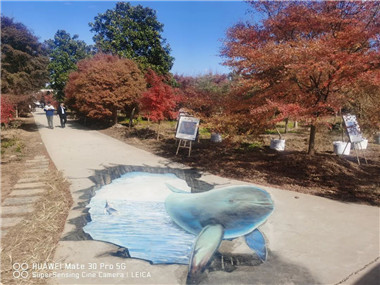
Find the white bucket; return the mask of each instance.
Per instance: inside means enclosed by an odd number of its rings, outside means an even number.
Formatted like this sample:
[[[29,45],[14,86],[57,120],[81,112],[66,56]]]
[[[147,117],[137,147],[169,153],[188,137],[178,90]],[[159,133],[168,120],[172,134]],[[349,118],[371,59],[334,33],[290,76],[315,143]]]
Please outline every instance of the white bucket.
[[[334,149],[334,153],[336,153],[338,155],[348,155],[350,154],[351,144],[350,142],[336,141],[333,142]],[[344,150],[344,154],[343,152]]]
[[[368,140],[367,139],[363,139],[363,141],[360,141],[362,142],[352,144],[351,149],[355,149],[354,148],[356,149],[363,150],[367,149],[368,144]]]
[[[279,151],[284,151],[285,149],[285,140],[283,139],[271,139],[270,145],[270,149],[273,149]]]

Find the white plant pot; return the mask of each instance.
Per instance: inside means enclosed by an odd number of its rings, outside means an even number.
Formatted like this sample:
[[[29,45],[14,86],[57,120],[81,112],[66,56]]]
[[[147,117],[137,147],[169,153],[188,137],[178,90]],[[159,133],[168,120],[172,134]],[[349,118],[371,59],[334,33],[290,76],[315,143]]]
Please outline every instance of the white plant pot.
[[[364,140],[358,143],[355,143],[351,145],[351,149],[356,149],[363,150],[367,149],[368,144],[368,140],[366,139],[362,139]]]
[[[350,142],[336,141],[333,142],[334,149],[334,153],[338,155],[348,155],[350,154],[351,144]]]
[[[380,144],[380,133],[374,135],[374,140],[375,144]]]
[[[283,139],[271,139],[270,145],[270,149],[273,149],[279,151],[284,151],[285,149],[285,140]]]
[[[222,138],[221,134],[217,133],[212,133],[211,136],[211,141],[217,143],[218,143],[222,142]]]

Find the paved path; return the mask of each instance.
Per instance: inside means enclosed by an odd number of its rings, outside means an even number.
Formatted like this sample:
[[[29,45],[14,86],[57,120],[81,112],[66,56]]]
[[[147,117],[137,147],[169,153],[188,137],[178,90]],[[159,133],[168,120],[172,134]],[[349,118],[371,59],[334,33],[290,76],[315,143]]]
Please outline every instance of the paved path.
[[[267,262],[258,266],[238,266],[233,272],[214,271],[206,273],[201,283],[208,284],[375,284],[379,267],[379,208],[362,205],[338,202],[323,198],[271,188],[263,187],[271,194],[275,204],[275,212],[261,229],[267,237],[269,246],[269,256]],[[76,239],[74,233],[77,229],[73,222],[83,219],[83,211],[89,190],[85,190],[94,185],[90,177],[98,170],[117,165],[128,165],[180,169],[185,167],[136,148],[95,131],[88,130],[70,122],[65,129],[57,127],[53,130],[47,128],[47,120],[41,111],[34,114],[43,141],[51,158],[57,167],[71,183],[71,192],[75,201],[68,217],[62,237],[55,255],[55,261],[67,264],[76,264],[85,266],[85,270],[76,271],[72,268],[61,271],[74,274],[51,279],[49,283],[93,284],[185,284],[187,267],[180,265],[152,265],[142,260],[127,259],[116,256],[117,246],[97,241]],[[252,252],[244,246],[242,240],[222,242],[221,251],[248,256]],[[203,173],[200,179],[217,187],[223,185],[244,183]],[[94,278],[96,271],[115,273],[103,278]],[[116,267],[118,263],[124,266],[121,270],[110,271],[106,264]],[[77,277],[74,273],[84,271],[85,275]],[[121,272],[129,275],[123,278],[116,274]],[[89,270],[88,266],[98,266],[94,271]],[[60,124],[55,118],[55,125]]]
[[[22,221],[26,216],[34,211],[34,205],[47,190],[48,185],[44,181],[44,173],[48,170],[49,160],[44,156],[36,156],[34,159],[26,161],[27,169],[20,175],[24,178],[19,179],[8,196],[1,204],[1,228],[2,236],[5,236],[8,230]]]

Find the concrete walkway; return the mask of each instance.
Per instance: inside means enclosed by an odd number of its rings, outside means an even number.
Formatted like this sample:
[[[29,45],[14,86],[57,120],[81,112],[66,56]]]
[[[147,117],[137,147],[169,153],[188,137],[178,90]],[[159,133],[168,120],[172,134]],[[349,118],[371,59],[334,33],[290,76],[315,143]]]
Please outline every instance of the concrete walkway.
[[[218,271],[206,272],[201,282],[205,284],[377,284],[379,277],[379,208],[355,204],[337,202],[323,198],[266,187],[262,187],[271,194],[276,206],[274,213],[261,229],[268,241],[269,253],[267,263],[255,266],[237,266],[232,272]],[[118,165],[140,166],[158,168],[187,169],[185,167],[126,144],[98,132],[89,130],[69,122],[66,128],[59,127],[59,119],[55,117],[55,129],[48,129],[46,117],[41,111],[37,111],[34,116],[44,143],[53,162],[70,182],[74,204],[68,217],[62,237],[55,254],[54,261],[67,268],[55,268],[55,278],[48,279],[51,284],[186,284],[187,265],[152,265],[147,261],[118,257],[118,246],[81,238],[72,233],[78,232],[78,221],[83,220],[83,212],[89,196],[88,189],[95,184],[89,177],[94,175],[95,171]],[[249,256],[253,253],[245,246],[242,238],[233,242],[223,241],[221,251],[241,256]],[[201,180],[218,187],[230,184],[246,184],[201,172]]]

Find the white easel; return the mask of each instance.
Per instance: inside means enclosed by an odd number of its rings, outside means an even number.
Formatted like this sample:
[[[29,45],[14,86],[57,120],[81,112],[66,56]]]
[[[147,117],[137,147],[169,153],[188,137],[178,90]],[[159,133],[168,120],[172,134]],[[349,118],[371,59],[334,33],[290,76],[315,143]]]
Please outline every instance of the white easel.
[[[192,148],[192,144],[196,139],[198,131],[200,119],[189,116],[180,116],[178,122],[176,130],[176,138],[179,139],[178,147],[177,148],[176,154],[177,156],[180,148],[184,148],[189,149],[188,157],[189,156],[190,158]]]
[[[356,154],[357,160],[359,165],[360,165],[360,161],[358,153],[358,151],[361,151],[365,160],[366,164],[368,164],[367,160],[365,156],[365,152],[361,144],[364,140],[364,139],[361,132],[355,115],[348,114],[343,116],[342,115],[345,126],[347,135],[349,139],[349,141],[346,145],[343,152],[344,153],[350,142],[352,144]]]
[[[180,139],[178,145],[176,153],[177,156],[180,148],[185,148],[189,149],[188,156],[189,158],[191,154],[192,145],[192,141],[190,140]]]

